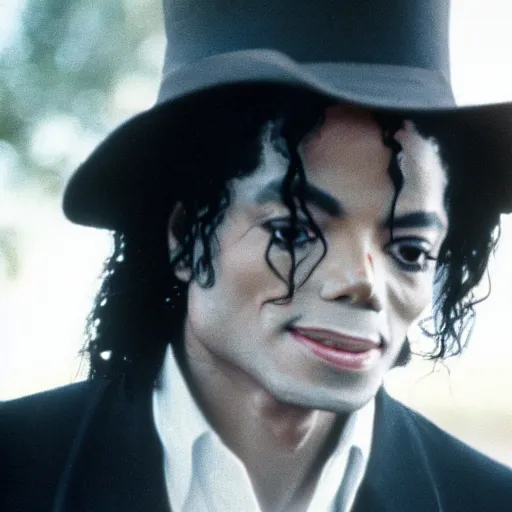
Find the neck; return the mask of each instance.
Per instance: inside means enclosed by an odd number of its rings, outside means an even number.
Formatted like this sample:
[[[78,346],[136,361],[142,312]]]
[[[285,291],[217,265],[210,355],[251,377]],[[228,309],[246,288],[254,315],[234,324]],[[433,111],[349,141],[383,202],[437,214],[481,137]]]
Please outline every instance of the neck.
[[[228,448],[235,453],[244,464],[248,472],[258,499],[263,510],[300,509],[310,498],[315,487],[320,470],[336,444],[346,419],[332,412],[306,408],[281,402],[246,374],[200,347],[187,347],[182,359],[182,369],[193,395],[206,417]]]

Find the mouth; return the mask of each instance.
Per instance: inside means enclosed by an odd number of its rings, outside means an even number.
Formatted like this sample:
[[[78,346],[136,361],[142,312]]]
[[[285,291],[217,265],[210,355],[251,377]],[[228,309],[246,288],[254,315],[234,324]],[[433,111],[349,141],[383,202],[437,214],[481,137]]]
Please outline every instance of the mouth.
[[[383,342],[381,337],[376,337],[376,339],[356,337],[339,332],[315,328],[299,327],[295,326],[288,329],[289,332],[294,340],[300,343],[305,347],[314,355],[340,370],[349,370],[358,371],[367,370],[373,366],[381,357],[383,352]]]

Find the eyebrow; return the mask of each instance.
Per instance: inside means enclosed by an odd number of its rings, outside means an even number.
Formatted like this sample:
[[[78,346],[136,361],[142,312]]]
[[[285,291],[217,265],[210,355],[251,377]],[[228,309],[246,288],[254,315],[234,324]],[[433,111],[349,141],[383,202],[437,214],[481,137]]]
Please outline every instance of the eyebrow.
[[[383,224],[384,228],[390,229],[392,225],[393,229],[407,228],[434,228],[441,231],[446,228],[438,214],[434,212],[418,211],[414,211],[401,215],[396,215],[392,220],[389,216]]]
[[[340,202],[335,198],[326,192],[310,183],[304,183],[304,190],[305,200],[315,206],[332,216],[340,217],[345,214],[344,210]],[[282,203],[282,180],[274,180],[266,185],[263,189],[259,191],[255,198],[256,204],[263,204],[274,201]],[[299,190],[299,186],[297,182],[293,182],[291,189],[291,193],[295,195]]]
[[[439,215],[435,212],[419,211],[414,211],[400,215],[395,215],[392,220],[390,215],[382,224],[383,228],[390,229],[392,225],[394,229],[419,228],[444,230],[445,226]],[[333,217],[342,217],[346,213],[339,201],[328,193],[321,189],[310,183],[305,183],[304,187],[305,197],[306,201],[317,207]],[[274,201],[282,203],[282,180],[278,179],[269,183],[257,193],[255,200],[257,204],[263,204]],[[298,182],[293,182],[291,189],[292,194],[298,193]]]

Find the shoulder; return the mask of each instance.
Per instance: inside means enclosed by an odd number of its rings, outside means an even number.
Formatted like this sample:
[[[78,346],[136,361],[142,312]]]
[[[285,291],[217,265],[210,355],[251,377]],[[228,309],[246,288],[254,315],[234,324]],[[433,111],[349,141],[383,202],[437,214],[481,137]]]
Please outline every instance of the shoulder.
[[[0,475],[3,491],[0,497],[0,509],[14,509],[11,507],[3,508],[2,503],[6,504],[17,501],[22,496],[34,495],[43,503],[50,489],[54,489],[61,473],[66,464],[73,442],[82,423],[101,396],[104,385],[101,381],[87,381],[9,401],[0,403]]]
[[[79,420],[84,409],[87,405],[102,389],[102,383],[95,381],[86,381],[0,403],[0,428],[3,434],[11,433],[20,436],[24,434],[39,434],[47,430],[54,431],[55,428],[70,425]]]
[[[503,510],[502,506],[506,504],[507,510],[512,510],[512,469],[501,464],[471,447],[448,433],[420,414],[401,403],[388,397],[392,403],[391,408],[417,439],[419,448],[427,462],[431,472],[431,476],[447,499],[452,500],[454,509],[459,510],[476,510],[475,505],[481,502],[482,509],[493,510]]]

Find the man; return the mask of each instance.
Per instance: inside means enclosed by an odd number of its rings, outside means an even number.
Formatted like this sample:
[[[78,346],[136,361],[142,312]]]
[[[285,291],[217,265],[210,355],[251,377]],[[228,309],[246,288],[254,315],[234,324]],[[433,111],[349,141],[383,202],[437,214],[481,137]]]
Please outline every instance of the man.
[[[113,229],[115,246],[89,325],[90,381],[5,404],[1,413],[2,510],[246,510],[250,511],[511,510],[512,472],[455,440],[381,390],[384,374],[408,358],[407,332],[430,303],[437,279],[433,338],[438,342],[433,358],[460,352],[472,312],[472,289],[480,280],[495,242],[500,213],[510,208],[508,149],[510,105],[460,110],[454,107],[447,77],[446,2],[432,1],[412,6],[410,2],[337,2],[247,2],[241,7],[226,1],[166,3],[168,46],[164,78],[158,105],[120,128],[81,166],[67,187],[64,212],[75,222]]]

